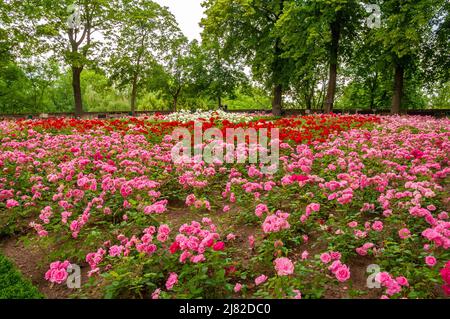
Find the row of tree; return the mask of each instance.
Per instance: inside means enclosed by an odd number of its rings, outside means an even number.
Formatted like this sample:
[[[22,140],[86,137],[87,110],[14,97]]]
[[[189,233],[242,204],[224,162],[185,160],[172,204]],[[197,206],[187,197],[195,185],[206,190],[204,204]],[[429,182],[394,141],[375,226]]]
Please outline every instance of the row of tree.
[[[247,78],[239,65],[225,62],[221,59],[221,49],[216,41],[200,45],[197,41],[189,42],[180,30],[174,17],[167,9],[152,1],[144,0],[81,0],[74,3],[70,1],[34,0],[10,0],[0,4],[1,19],[2,45],[5,49],[3,61],[13,58],[22,66],[38,65],[36,57],[44,57],[70,67],[72,78],[72,85],[75,113],[79,116],[83,111],[82,72],[86,69],[103,70],[117,89],[130,88],[130,106],[133,113],[136,109],[136,102],[140,89],[161,90],[171,97],[173,110],[177,109],[178,100],[183,89],[187,86],[217,99],[220,106],[222,97],[232,94]]]
[[[385,77],[391,77],[393,85],[391,109],[393,113],[399,113],[404,93],[405,81],[414,81],[414,77],[420,77],[423,83],[432,84],[449,81],[450,45],[450,2],[445,0],[386,0],[382,1],[328,0],[207,0],[204,4],[207,16],[202,22],[205,28],[203,36],[219,38],[230,58],[240,58],[252,67],[254,77],[273,88],[273,114],[280,114],[283,93],[291,91],[293,87],[305,92],[308,107],[312,104],[314,90],[321,89],[318,83],[323,68],[328,66],[328,76],[326,94],[324,104],[326,113],[332,111],[335,99],[338,70],[347,68],[354,70],[354,75],[364,79],[366,88],[372,93],[371,106],[374,106],[375,94],[378,85]]]
[[[389,103],[393,113],[412,105],[422,97],[437,94],[448,97],[450,60],[450,3],[445,0],[386,0],[382,2],[346,0],[204,0],[205,16],[201,23],[204,29],[201,44],[196,41],[189,42],[180,30],[174,17],[167,9],[150,0],[46,0],[4,0],[0,5],[0,104],[2,93],[12,89],[11,74],[31,79],[34,103],[38,104],[44,97],[45,88],[52,82],[48,74],[65,73],[63,68],[70,68],[74,108],[79,116],[83,111],[83,75],[88,69],[103,74],[114,89],[128,92],[131,112],[135,112],[138,98],[142,92],[156,91],[163,92],[171,101],[172,109],[176,110],[181,95],[188,90],[215,100],[220,108],[224,99],[245,87],[258,87],[272,91],[272,113],[280,115],[283,107],[297,101],[309,109],[321,109],[331,113],[336,102],[336,93],[340,94],[342,100],[359,107],[363,104],[372,109],[384,107]],[[14,97],[18,96],[20,90],[15,90]]]

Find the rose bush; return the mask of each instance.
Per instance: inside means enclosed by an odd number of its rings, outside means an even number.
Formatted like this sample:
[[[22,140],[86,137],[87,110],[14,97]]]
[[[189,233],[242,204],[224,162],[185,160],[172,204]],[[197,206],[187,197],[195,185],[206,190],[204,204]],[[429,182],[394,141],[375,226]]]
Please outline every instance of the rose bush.
[[[50,266],[42,272],[48,282],[60,284],[66,279],[69,262],[81,265],[89,275],[80,293],[89,296],[101,291],[104,297],[176,298],[203,298],[252,297],[287,298],[356,297],[364,295],[380,298],[426,298],[443,297],[449,290],[448,262],[450,258],[449,183],[450,120],[419,117],[340,115],[316,115],[284,118],[244,115],[225,115],[219,112],[187,114],[183,113],[113,120],[42,119],[0,122],[0,212],[1,233],[8,236],[25,232],[28,240],[48,253],[41,258]],[[197,162],[174,164],[171,157],[171,150],[176,142],[169,136],[174,128],[183,127],[193,130],[195,120],[203,121],[203,129],[217,127],[224,132],[229,128],[280,128],[280,168],[275,174],[264,174],[259,165]],[[381,289],[368,289],[366,267],[372,264],[379,265],[381,272],[376,277]]]

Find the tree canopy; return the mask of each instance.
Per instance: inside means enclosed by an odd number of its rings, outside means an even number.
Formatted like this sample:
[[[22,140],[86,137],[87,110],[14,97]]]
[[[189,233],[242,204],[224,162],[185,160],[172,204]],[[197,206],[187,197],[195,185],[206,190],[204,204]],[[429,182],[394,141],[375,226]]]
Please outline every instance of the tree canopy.
[[[331,112],[333,108],[350,109],[390,110],[395,113],[414,108],[449,108],[450,31],[449,2],[445,0],[366,0],[204,0],[201,41],[186,39],[169,9],[149,0],[5,0],[0,5],[0,104],[2,113],[19,113],[39,110],[49,112],[73,110],[77,115],[94,110],[129,110],[133,112],[144,109],[213,108],[226,104],[241,105],[246,101],[249,109],[262,106],[248,101],[272,101],[264,106],[279,116],[285,108],[301,108]],[[92,81],[103,83],[102,89]]]

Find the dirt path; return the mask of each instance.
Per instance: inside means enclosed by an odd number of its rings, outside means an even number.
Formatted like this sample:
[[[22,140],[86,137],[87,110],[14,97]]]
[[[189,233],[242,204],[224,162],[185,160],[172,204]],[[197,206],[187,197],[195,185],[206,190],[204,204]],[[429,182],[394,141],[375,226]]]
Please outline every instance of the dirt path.
[[[10,260],[21,272],[25,278],[29,278],[31,281],[39,290],[43,294],[49,299],[67,299],[76,292],[76,290],[70,289],[65,285],[53,285],[44,279],[44,275],[47,270],[48,265],[43,262],[44,251],[41,251],[35,247],[24,247],[23,243],[14,238],[8,238],[10,239],[5,239],[0,242],[0,252]],[[82,283],[87,281],[87,270],[82,268]]]

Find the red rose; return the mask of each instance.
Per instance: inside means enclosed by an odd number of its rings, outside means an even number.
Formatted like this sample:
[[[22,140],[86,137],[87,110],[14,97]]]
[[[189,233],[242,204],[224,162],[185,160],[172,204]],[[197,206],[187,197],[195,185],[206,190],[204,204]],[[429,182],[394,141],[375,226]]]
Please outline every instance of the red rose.
[[[224,242],[220,242],[222,241],[218,242],[215,245],[214,243],[213,249],[216,251],[220,251],[224,250],[225,246]]]
[[[174,242],[170,247],[169,249],[171,253],[172,254],[173,254],[179,250],[180,248],[179,244],[178,242]]]
[[[290,178],[291,181],[296,181],[300,182],[305,181],[309,179],[307,176],[299,175],[292,175]]]
[[[232,274],[236,272],[236,268],[235,266],[231,266],[229,267],[225,267],[225,275],[227,276]]]
[[[441,276],[445,283],[448,283],[446,284],[450,285],[450,268],[443,268],[442,270],[441,268],[440,274],[441,272]]]

